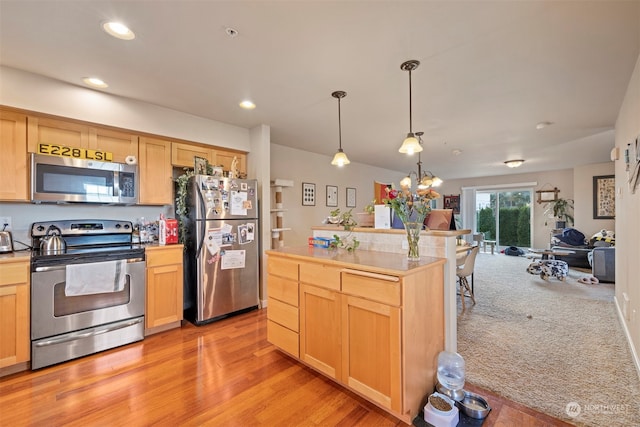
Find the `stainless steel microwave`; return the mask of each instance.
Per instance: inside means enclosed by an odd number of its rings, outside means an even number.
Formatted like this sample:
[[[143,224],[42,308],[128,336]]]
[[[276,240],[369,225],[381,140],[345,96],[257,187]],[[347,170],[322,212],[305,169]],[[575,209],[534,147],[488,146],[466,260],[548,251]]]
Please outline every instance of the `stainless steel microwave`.
[[[128,164],[36,154],[32,154],[31,161],[31,200],[35,203],[47,202],[60,203],[78,202],[108,204],[136,204],[138,200],[138,175],[137,166]]]

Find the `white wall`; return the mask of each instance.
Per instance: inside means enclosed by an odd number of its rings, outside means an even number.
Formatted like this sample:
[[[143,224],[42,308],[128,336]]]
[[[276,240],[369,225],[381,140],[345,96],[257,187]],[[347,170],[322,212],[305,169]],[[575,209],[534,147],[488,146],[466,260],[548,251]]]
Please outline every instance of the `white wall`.
[[[251,151],[249,130],[244,128],[210,120],[127,98],[110,95],[109,93],[64,83],[41,76],[5,67],[0,67],[0,104],[13,107],[127,129],[195,142],[247,151]]]
[[[331,165],[331,157],[321,155],[295,149],[272,143],[271,148],[271,180],[278,178],[291,180],[295,183],[293,187],[283,189],[283,208],[287,209],[283,217],[283,226],[293,230],[284,232],[284,242],[286,246],[306,245],[308,237],[312,236],[311,227],[322,223],[331,210],[336,208],[326,206],[326,185],[333,185],[338,187],[338,206],[343,212],[346,208],[346,187],[356,188],[356,207],[353,212],[363,212],[365,206],[371,202],[374,197],[374,181],[398,184],[407,172],[400,172],[359,164],[354,162],[341,168]],[[316,206],[302,206],[302,182],[316,184]],[[272,203],[275,204],[275,195],[272,191]],[[272,224],[275,225],[275,214],[272,214]]]
[[[637,370],[640,376],[640,361],[639,357],[640,347],[640,248],[640,188],[632,195],[628,184],[623,153],[628,144],[632,144],[640,135],[640,56],[639,56],[616,122],[616,132],[615,145],[620,151],[621,155],[619,160],[615,161],[616,189],[616,301],[620,310],[623,311],[622,321],[628,336],[633,352]],[[628,303],[625,302],[628,297]]]

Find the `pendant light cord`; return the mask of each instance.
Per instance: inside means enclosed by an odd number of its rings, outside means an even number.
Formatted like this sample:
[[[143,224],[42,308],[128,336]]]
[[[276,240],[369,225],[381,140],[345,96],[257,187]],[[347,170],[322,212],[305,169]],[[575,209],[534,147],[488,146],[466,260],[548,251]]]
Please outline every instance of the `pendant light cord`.
[[[341,98],[338,98],[338,104],[339,122],[339,147],[340,151],[342,151],[341,142]]]
[[[413,70],[409,69],[409,101],[410,121],[410,133],[414,133],[412,131],[412,81],[411,77],[412,75],[412,71]]]

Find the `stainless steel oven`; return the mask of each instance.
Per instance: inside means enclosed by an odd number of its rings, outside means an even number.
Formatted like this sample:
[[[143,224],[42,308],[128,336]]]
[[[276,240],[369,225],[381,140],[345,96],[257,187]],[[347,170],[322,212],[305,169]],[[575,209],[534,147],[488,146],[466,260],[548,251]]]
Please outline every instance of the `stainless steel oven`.
[[[143,248],[131,242],[132,223],[125,221],[101,220],[72,220],[36,223],[32,225],[32,242],[35,249],[51,225],[58,227],[66,244],[66,250],[62,253],[51,254],[34,250],[31,263],[31,368],[36,369],[144,339],[145,281],[145,257]]]

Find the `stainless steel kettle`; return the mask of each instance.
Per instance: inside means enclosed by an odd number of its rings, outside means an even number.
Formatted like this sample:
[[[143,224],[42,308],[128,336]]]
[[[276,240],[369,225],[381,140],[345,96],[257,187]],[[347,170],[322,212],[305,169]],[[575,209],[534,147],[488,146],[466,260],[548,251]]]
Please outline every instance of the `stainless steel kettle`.
[[[46,235],[41,239],[40,244],[40,249],[43,254],[49,254],[47,255],[63,253],[66,251],[66,243],[61,236],[61,231],[56,225],[51,225],[48,229]]]
[[[10,231],[6,231],[3,229],[0,233],[0,253],[9,253],[13,252],[13,244],[12,235]]]

